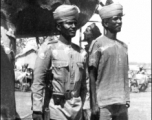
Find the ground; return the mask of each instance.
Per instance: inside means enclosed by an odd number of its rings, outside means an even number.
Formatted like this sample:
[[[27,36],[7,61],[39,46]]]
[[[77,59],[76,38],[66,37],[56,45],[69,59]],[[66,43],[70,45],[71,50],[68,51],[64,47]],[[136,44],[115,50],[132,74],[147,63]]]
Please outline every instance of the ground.
[[[137,93],[132,93],[130,94],[131,100],[131,107],[129,109],[129,120],[151,120],[151,85],[149,85],[149,88],[145,91],[147,92]],[[16,101],[17,111],[20,117],[21,118],[25,120],[26,120],[30,119],[31,120],[31,114],[32,114],[31,107],[31,93],[29,92],[19,92],[17,91],[15,95],[16,95]]]

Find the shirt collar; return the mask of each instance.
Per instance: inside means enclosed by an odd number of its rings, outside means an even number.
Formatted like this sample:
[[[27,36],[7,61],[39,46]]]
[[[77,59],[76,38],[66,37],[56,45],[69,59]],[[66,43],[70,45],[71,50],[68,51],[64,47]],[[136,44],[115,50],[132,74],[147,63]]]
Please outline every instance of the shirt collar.
[[[61,42],[66,45],[69,46],[71,46],[72,43],[70,41],[70,43],[61,35],[59,39],[60,41]]]

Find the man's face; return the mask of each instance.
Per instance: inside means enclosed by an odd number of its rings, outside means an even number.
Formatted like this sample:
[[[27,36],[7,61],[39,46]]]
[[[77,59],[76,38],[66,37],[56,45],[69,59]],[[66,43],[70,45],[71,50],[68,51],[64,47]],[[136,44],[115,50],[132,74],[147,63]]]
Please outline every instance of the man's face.
[[[87,27],[86,31],[84,33],[84,39],[85,39],[89,42],[93,40],[93,35],[90,27]]]
[[[122,15],[117,15],[119,16],[114,16],[108,19],[107,25],[107,29],[113,33],[116,33],[121,31],[122,23]]]
[[[75,36],[76,34],[76,29],[77,21],[75,20],[69,20],[60,24],[60,29],[58,29],[61,33],[63,35],[67,37],[70,37],[71,38]]]

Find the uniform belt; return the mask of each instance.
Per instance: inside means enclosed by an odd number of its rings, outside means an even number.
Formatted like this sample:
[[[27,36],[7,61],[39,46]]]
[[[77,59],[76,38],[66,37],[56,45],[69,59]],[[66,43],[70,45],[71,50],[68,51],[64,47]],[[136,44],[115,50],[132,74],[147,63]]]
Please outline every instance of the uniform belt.
[[[71,91],[67,91],[66,93],[65,91],[64,97],[65,95],[65,99],[69,100],[70,99],[76,97],[76,98],[80,96],[79,95],[77,92]]]
[[[75,98],[79,97],[79,94],[76,92],[72,91],[68,91],[64,93],[64,95],[63,95],[66,100],[68,100],[75,97]],[[56,95],[63,96],[61,94],[63,94],[62,92],[60,95],[58,94],[60,93],[55,94],[57,93],[52,93],[55,95]]]

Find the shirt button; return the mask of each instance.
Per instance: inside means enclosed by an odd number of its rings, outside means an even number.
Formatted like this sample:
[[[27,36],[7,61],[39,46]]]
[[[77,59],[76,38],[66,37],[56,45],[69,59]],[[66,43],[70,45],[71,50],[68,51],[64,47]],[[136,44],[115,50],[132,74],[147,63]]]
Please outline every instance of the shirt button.
[[[74,78],[74,75],[71,75],[71,78]]]

